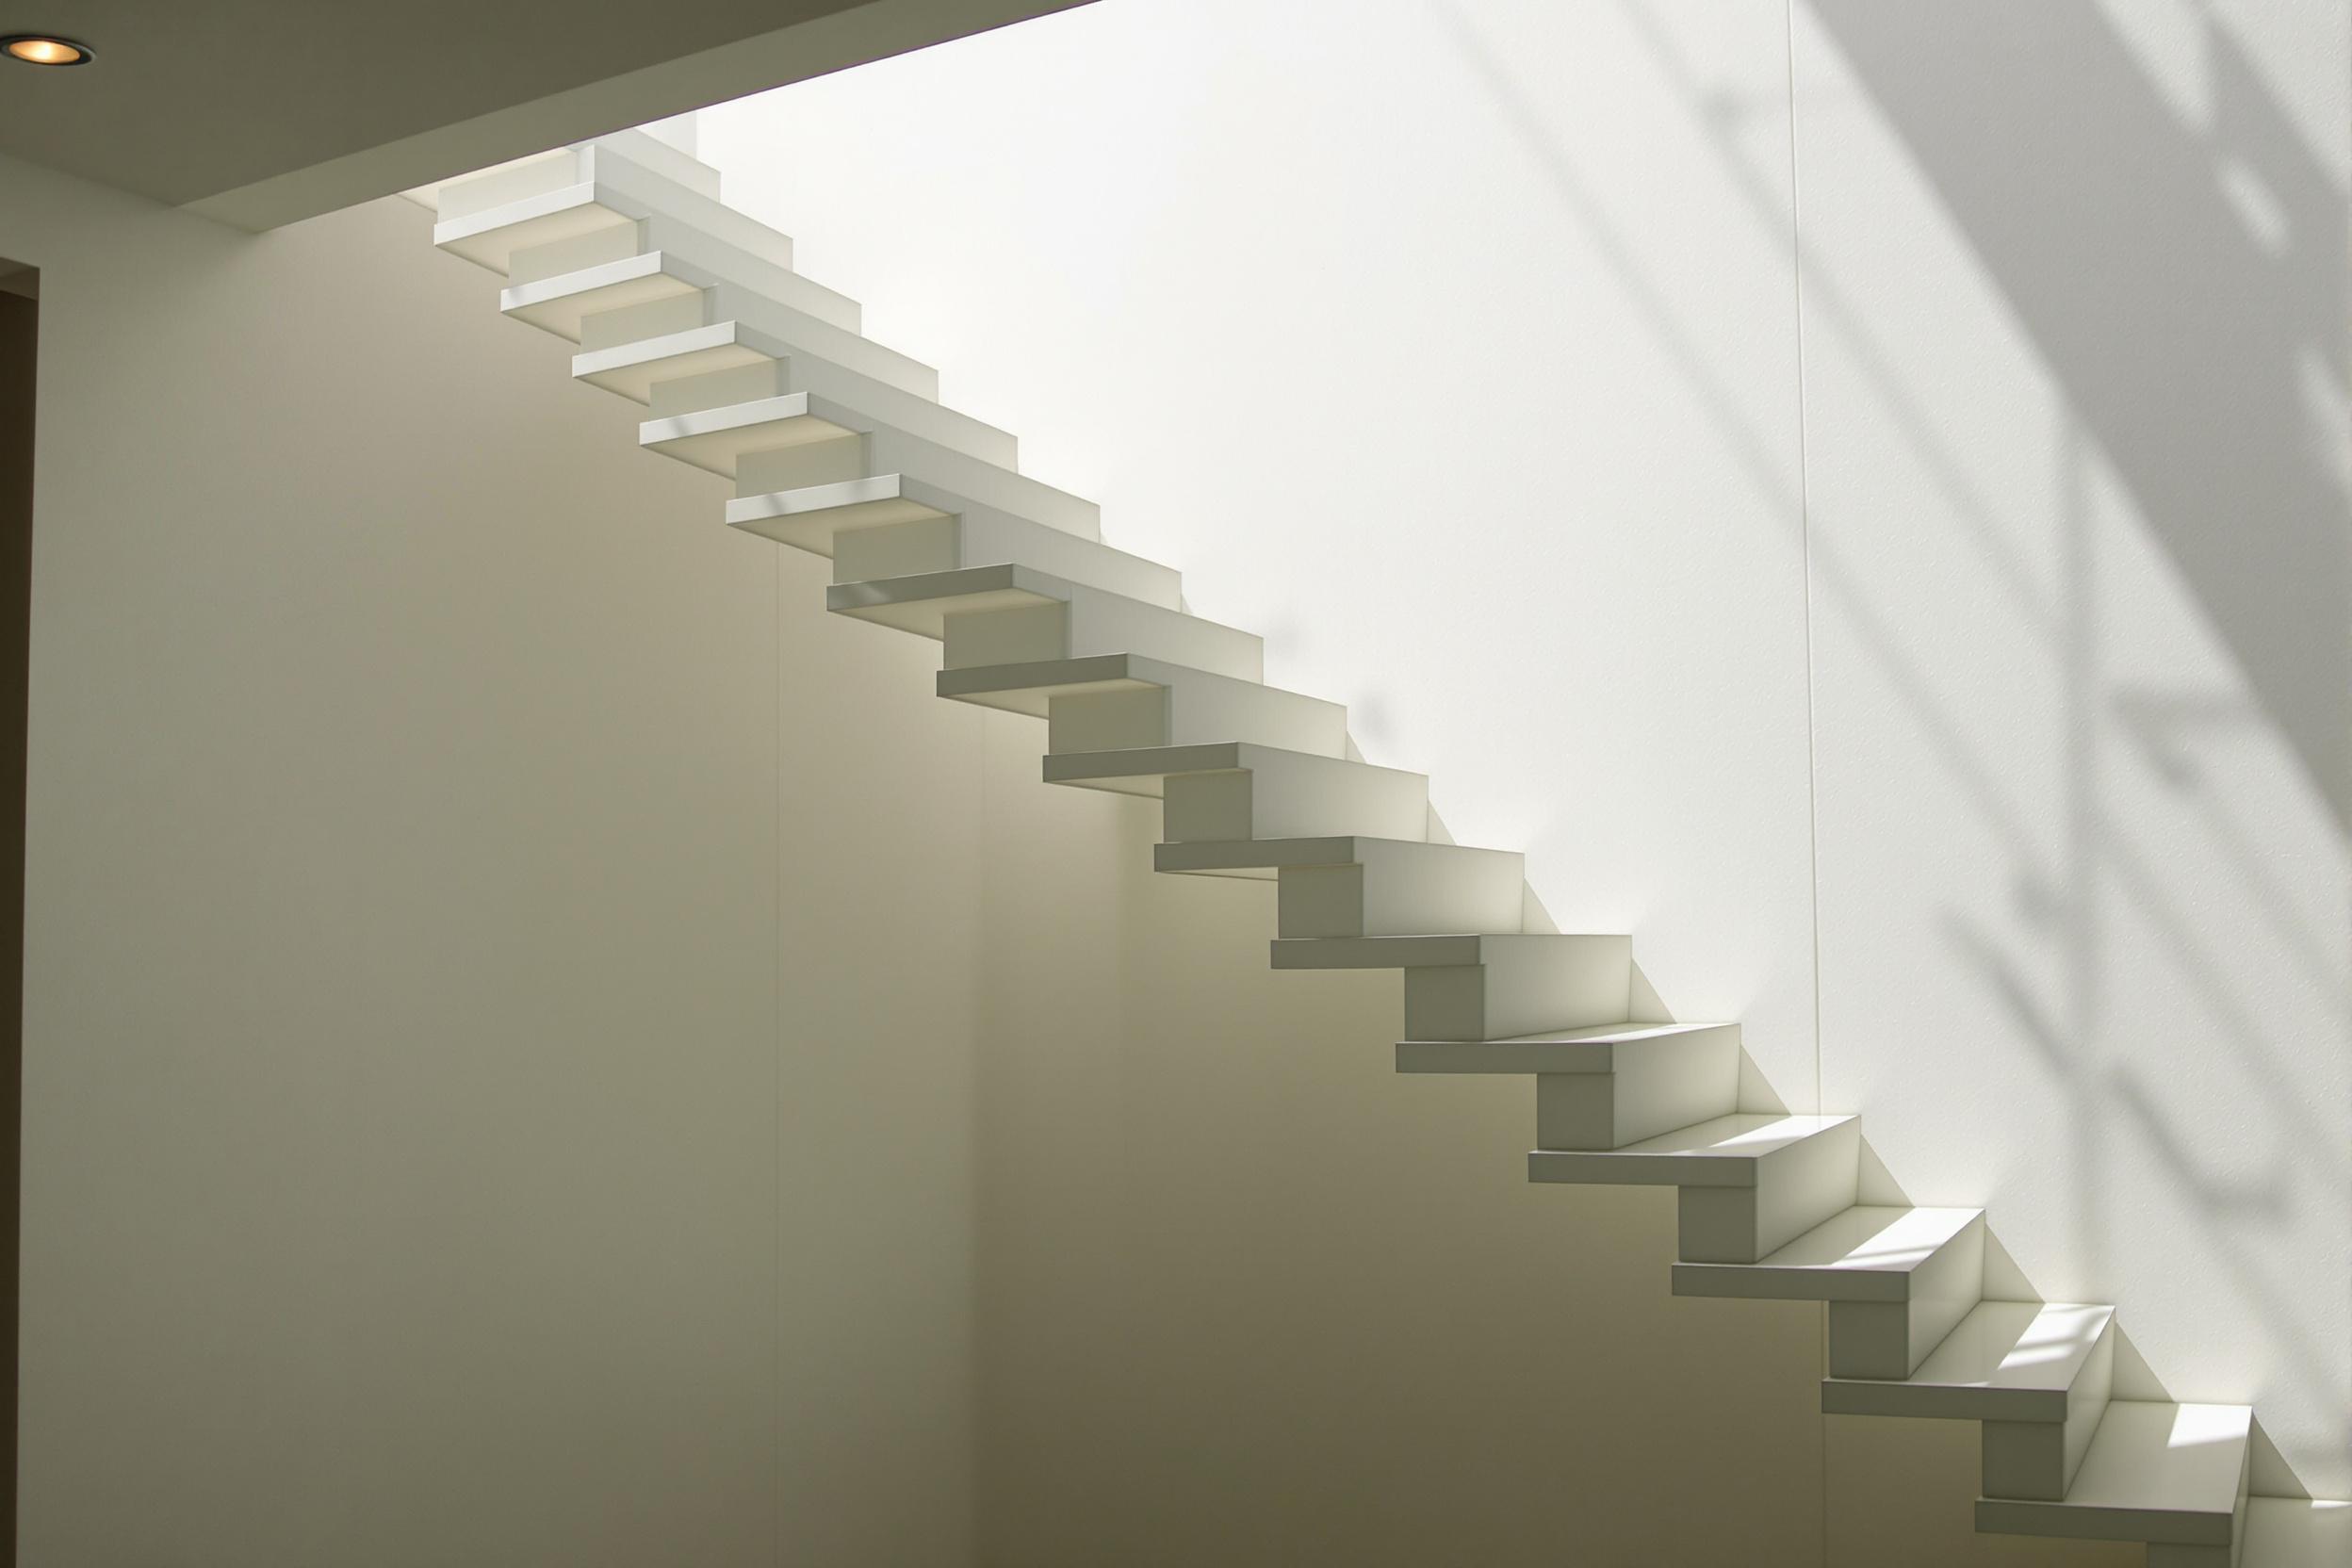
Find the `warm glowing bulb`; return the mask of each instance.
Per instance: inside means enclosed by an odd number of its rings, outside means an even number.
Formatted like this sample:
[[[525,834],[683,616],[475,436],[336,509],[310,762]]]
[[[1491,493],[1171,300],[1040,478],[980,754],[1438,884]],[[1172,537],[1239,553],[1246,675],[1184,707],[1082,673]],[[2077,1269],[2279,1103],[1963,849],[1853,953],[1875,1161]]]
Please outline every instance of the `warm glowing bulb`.
[[[68,66],[85,63],[93,57],[90,50],[83,45],[58,38],[32,36],[18,36],[0,41],[8,54],[17,59],[32,64],[49,66]]]

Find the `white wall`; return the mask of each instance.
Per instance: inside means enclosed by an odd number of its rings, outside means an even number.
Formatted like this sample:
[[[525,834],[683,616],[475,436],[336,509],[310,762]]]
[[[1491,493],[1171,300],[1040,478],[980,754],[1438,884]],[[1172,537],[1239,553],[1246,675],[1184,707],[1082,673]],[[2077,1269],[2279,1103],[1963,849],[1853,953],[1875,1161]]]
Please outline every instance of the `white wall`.
[[[1268,633],[1272,679],[1348,701],[1372,760],[1429,769],[1457,838],[1531,850],[1531,880],[1562,928],[1633,929],[1643,969],[1678,1016],[1740,1015],[1765,1078],[1788,1105],[1860,1109],[1891,1175],[1920,1201],[1985,1203],[2018,1268],[2047,1294],[2116,1299],[2157,1380],[2181,1397],[2254,1400],[2294,1472],[2322,1492],[2352,1494],[2352,1021],[2347,1021],[2345,322],[2346,15],[2343,3],[1815,0],[1789,20],[1778,0],[1606,3],[1105,1],[1074,12],[708,112],[700,134],[734,201],[796,233],[805,268],[867,300],[873,334],[944,368],[949,400],[1021,435],[1030,470],[1103,499],[1114,542],[1184,566],[1195,609]],[[1167,1420],[1209,1419],[1182,1386],[1077,1390],[1032,1423],[988,1400],[983,1541],[1009,1561],[1100,1560],[1070,1500]],[[1963,1508],[1974,1458],[1951,1431],[1837,1423],[1821,1431],[1831,1545],[1872,1561],[1911,1508]],[[1085,1331],[1119,1288],[1063,1256],[1018,1313],[982,1314],[982,1364],[1017,1388],[1028,1336]],[[1054,1184],[1005,1176],[981,1189],[984,1282],[1013,1249],[1076,1246]],[[1579,1392],[1594,1346],[1529,1337],[1527,1375],[1593,1420],[1630,1405]],[[1266,1354],[1254,1410],[1339,1397],[1344,1372]],[[1382,1189],[1397,1249],[1431,1245],[1421,1199]],[[1031,1081],[990,1067],[983,1107],[1019,1105]],[[1541,1233],[1564,1250],[1587,1239],[1557,1204]],[[1305,1158],[1269,1169],[1258,1200],[1314,1171]],[[1802,214],[1802,367],[1789,221]],[[1377,1060],[1387,1021],[1366,1012],[1362,1050]],[[1821,1429],[1792,1406],[1778,1434]]]
[[[633,449],[633,408],[567,381],[564,344],[496,318],[491,276],[429,249],[426,214],[397,200],[257,238],[0,160],[0,253],[44,269],[30,731],[20,1560],[34,1568],[164,1561],[275,1565],[1264,1561],[1552,1560],[1572,1535],[1603,1560],[1819,1558],[1818,1314],[1662,1299],[1671,1202],[1661,1193],[1538,1193],[1521,1181],[1525,1086],[1399,1080],[1387,1070],[1395,976],[1271,974],[1269,890],[1153,876],[1152,804],[1038,785],[1037,724],[934,700],[935,645],[821,613],[823,564],[718,527],[719,482]],[[1544,1345],[1609,1347],[1606,1363],[1527,1376]]]
[[[35,1568],[104,1563],[628,1565],[963,1561],[972,1544],[972,1187],[977,714],[902,696],[928,682],[923,649],[816,614],[823,565],[718,527],[719,482],[635,451],[630,406],[569,382],[564,344],[498,319],[493,276],[431,251],[429,214],[395,200],[259,238],[0,159],[0,253],[43,268],[28,810],[20,1560]]]
[[[562,344],[494,318],[490,276],[426,250],[423,214],[391,203],[258,238],[0,162],[0,253],[45,268],[29,783],[21,1539],[25,1562],[2124,1562],[2131,1554],[1972,1538],[1973,1438],[1966,1427],[1821,1420],[1817,1310],[1669,1298],[1664,1195],[1529,1189],[1524,1086],[1396,1080],[1393,976],[1269,974],[1266,889],[1150,875],[1151,806],[1036,785],[1036,727],[930,699],[928,646],[816,612],[819,564],[716,528],[717,482],[631,450],[629,409],[564,380]],[[2044,1288],[2117,1295],[2157,1373],[2183,1396],[2256,1398],[2303,1477],[2343,1492],[2348,1283],[2343,808],[2314,789],[2340,699],[2340,300],[2344,43],[2335,9],[2218,11],[2216,44],[2169,8],[2001,8],[1953,40],[1926,5],[1799,12],[1793,59],[1806,307],[1801,384],[1788,233],[1791,61],[1773,5],[1274,7],[1112,1],[707,117],[733,197],[797,232],[811,273],[867,298],[875,335],[944,365],[953,400],[1021,433],[1032,470],[1102,497],[1118,541],[1184,565],[1200,609],[1272,632],[1277,678],[1350,699],[1368,752],[1431,768],[1461,839],[1525,844],[1559,923],[1634,929],[1646,972],[1681,1014],[1738,1013],[1780,1096],[1864,1109],[1892,1172],[1920,1198],[1980,1201]]]

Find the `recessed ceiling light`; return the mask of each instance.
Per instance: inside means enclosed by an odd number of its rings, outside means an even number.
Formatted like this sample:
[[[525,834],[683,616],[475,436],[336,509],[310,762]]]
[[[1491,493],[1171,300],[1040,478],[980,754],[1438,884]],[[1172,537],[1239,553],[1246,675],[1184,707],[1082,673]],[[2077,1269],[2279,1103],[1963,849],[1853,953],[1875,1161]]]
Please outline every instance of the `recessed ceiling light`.
[[[94,58],[94,52],[87,45],[66,39],[45,35],[11,35],[0,39],[0,49],[15,59],[31,64],[45,66],[72,66],[89,63]]]

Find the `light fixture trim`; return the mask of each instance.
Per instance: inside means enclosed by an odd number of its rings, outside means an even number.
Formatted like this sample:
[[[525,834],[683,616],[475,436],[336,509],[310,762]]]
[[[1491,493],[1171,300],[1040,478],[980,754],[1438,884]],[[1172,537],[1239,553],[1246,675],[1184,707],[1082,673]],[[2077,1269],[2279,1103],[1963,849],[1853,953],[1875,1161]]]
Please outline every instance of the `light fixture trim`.
[[[0,52],[20,62],[38,66],[57,68],[86,65],[95,60],[95,51],[86,43],[60,35],[22,33],[0,36]]]

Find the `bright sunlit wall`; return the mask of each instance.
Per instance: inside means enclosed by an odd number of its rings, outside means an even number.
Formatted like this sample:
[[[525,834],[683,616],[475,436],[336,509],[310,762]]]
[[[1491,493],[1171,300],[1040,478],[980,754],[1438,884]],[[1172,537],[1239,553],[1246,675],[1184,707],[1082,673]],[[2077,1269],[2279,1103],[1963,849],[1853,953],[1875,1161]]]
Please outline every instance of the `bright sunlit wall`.
[[[1183,566],[1194,610],[1266,633],[1274,681],[1347,701],[1371,760],[1426,769],[1457,840],[1529,850],[1532,884],[1561,929],[1632,929],[1646,975],[1680,1017],[1742,1017],[1766,1102],[1859,1111],[1891,1181],[1917,1201],[1987,1205],[2019,1279],[2051,1298],[2117,1299],[2151,1393],[2256,1403],[2278,1449],[2257,1481],[2352,1493],[2352,1079],[2348,1016],[2345,409],[2346,15],[2338,3],[2002,0],[1960,10],[1910,0],[1620,0],[1589,8],[1485,0],[1380,0],[1361,6],[1105,0],[1075,12],[707,112],[699,134],[733,201],[796,235],[805,270],[866,300],[871,333],[943,368],[948,400],[1021,435],[1026,469],[1103,500],[1112,542]],[[1831,1487],[1866,1495],[1880,1457],[1832,1429]],[[1083,1275],[1004,1332],[1050,1334],[1089,1308]],[[1070,1388],[1056,1430],[1087,1442],[1086,1389]],[[1018,1186],[992,1211],[1028,1223]]]

